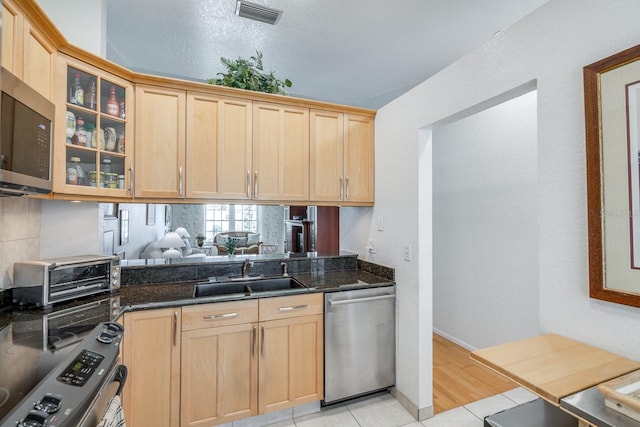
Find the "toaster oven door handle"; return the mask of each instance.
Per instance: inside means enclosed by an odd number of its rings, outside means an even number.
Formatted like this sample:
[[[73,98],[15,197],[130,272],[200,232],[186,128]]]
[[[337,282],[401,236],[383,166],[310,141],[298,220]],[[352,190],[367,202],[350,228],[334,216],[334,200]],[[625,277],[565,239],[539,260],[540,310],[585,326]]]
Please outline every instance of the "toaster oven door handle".
[[[103,257],[99,257],[83,260],[55,261],[51,263],[48,267],[49,271],[62,267],[71,266],[78,267],[87,266],[91,266],[112,261],[116,257],[112,256],[105,256]]]
[[[96,283],[96,284],[73,288],[59,291],[52,292],[52,296],[64,295],[72,293],[76,293],[79,289],[83,289],[83,290],[87,289],[100,288],[104,285],[100,283]]]

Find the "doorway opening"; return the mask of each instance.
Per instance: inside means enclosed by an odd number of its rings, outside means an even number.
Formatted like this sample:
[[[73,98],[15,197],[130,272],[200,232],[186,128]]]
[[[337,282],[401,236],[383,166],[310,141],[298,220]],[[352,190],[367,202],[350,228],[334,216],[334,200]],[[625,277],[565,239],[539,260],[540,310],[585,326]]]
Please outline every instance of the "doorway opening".
[[[420,225],[422,242],[431,241],[431,252],[426,268],[430,269],[433,288],[433,324],[437,339],[434,343],[434,405],[437,413],[439,367],[436,362],[437,348],[447,343],[459,345],[462,350],[473,350],[534,335],[539,332],[538,288],[537,92],[534,83],[509,93],[422,130],[421,186],[420,197],[429,200],[421,203]]]

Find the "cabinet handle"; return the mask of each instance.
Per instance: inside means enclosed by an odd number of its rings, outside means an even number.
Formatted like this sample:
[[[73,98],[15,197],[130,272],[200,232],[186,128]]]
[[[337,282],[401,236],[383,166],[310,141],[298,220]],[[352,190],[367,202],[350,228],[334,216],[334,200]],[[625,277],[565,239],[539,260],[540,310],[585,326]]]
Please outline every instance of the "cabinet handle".
[[[346,176],[345,181],[345,188],[346,186],[345,193],[345,200],[349,200],[349,178],[350,177]]]
[[[255,171],[254,176],[254,197],[258,195],[258,171]]]
[[[278,310],[280,312],[286,312],[304,309],[308,307],[308,305],[307,304],[302,304],[302,305],[283,307],[279,307]]]
[[[253,332],[252,351],[252,357],[255,358],[256,354],[255,355],[256,349],[257,331],[257,327],[254,326],[253,328]]]
[[[134,196],[134,169],[133,165],[131,165],[129,171],[130,169],[130,184],[129,191],[131,196]]]
[[[261,356],[264,357],[265,336],[265,330],[263,325],[261,328]]]
[[[181,167],[179,167],[179,196],[182,197],[183,197],[183,168]]]
[[[238,312],[231,312],[233,313],[229,313],[214,315],[204,315],[203,318],[205,320],[213,320],[226,319],[233,318],[238,316]]]
[[[177,311],[174,312],[173,321],[173,346],[176,347],[177,345],[177,339],[178,315]]]
[[[341,175],[339,179],[340,191],[339,196],[339,200],[343,200],[343,178]]]
[[[247,197],[250,198],[251,196],[251,174],[249,169],[247,172]]]

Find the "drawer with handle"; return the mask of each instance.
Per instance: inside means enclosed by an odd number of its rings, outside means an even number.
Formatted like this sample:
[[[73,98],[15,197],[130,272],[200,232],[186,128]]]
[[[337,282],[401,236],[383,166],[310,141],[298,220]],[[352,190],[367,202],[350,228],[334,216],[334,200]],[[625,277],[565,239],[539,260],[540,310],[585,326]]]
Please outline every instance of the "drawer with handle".
[[[280,319],[318,314],[323,314],[323,293],[312,293],[314,294],[295,295],[271,298],[259,299],[259,313],[260,321]]]
[[[247,300],[243,301],[233,301],[207,304],[188,306],[182,307],[182,331],[240,324],[255,322],[258,320],[258,300]]]

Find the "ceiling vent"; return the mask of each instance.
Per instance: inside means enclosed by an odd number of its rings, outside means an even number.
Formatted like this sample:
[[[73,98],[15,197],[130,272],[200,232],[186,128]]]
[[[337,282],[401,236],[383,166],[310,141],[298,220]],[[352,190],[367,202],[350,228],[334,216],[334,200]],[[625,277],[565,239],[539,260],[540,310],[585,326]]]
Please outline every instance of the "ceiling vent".
[[[278,23],[284,11],[270,8],[243,0],[238,0],[236,7],[235,14],[242,17],[266,23],[274,25]]]

